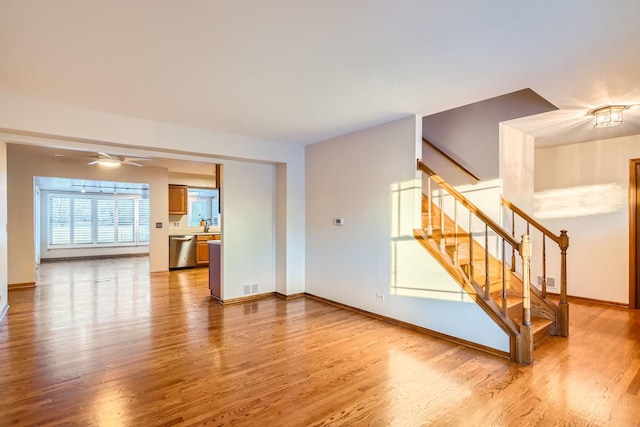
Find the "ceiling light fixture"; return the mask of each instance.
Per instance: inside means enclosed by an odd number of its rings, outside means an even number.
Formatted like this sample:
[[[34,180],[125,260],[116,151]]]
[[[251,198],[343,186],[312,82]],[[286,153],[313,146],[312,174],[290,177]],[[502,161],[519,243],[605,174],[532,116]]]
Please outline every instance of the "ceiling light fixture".
[[[613,106],[608,106],[600,108],[593,110],[591,114],[595,116],[595,128],[609,127],[616,126],[621,124],[623,120],[623,111],[629,106],[618,105]]]
[[[112,169],[120,167],[121,163],[122,162],[118,159],[110,158],[100,158],[96,161],[98,165],[103,167]]]

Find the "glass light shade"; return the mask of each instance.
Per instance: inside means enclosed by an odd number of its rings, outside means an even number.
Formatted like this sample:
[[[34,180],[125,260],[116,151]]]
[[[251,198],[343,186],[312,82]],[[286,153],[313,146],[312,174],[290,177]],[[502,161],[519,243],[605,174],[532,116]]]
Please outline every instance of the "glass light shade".
[[[97,164],[103,167],[110,168],[116,168],[120,167],[121,163],[119,160],[108,158],[102,158],[98,159]]]
[[[593,112],[596,122],[594,127],[598,128],[616,126],[622,123],[623,117],[623,110],[627,107],[623,106],[610,106],[598,109]]]

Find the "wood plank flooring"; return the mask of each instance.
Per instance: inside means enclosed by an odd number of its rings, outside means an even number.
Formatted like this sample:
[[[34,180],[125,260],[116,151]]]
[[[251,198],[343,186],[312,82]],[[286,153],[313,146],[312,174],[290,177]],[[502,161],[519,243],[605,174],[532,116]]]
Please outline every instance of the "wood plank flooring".
[[[10,311],[0,326],[0,426],[25,425],[130,426],[213,425],[252,426],[422,426],[494,426],[511,425],[640,426],[640,311],[581,302],[571,304],[571,335],[568,339],[549,337],[537,348],[534,366],[523,366],[307,298],[284,301],[275,297],[241,305],[220,306],[208,297],[207,269],[174,271],[170,275],[149,277],[144,257],[86,263],[69,262],[42,264],[38,288],[10,291]]]

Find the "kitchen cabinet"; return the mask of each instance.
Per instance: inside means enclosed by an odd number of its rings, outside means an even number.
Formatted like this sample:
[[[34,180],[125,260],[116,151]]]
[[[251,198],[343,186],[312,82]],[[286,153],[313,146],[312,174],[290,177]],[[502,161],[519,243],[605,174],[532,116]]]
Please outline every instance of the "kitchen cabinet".
[[[209,240],[220,240],[220,235],[196,235],[196,265],[201,266],[205,266],[209,264]]]
[[[187,213],[188,187],[185,185],[176,185],[170,184],[168,189],[169,195],[169,215],[186,215]]]

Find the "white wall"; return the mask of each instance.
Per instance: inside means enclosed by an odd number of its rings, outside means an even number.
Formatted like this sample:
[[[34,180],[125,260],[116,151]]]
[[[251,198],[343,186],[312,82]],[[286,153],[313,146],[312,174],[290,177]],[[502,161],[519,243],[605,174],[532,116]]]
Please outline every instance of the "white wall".
[[[8,251],[7,232],[7,149],[5,143],[0,142],[0,319],[1,321],[8,307],[8,290],[7,255]]]
[[[533,209],[534,175],[534,162],[535,138],[523,132],[504,124],[500,124],[499,161],[499,175],[503,182],[503,194],[505,198],[513,203],[526,212],[532,215]]]
[[[421,177],[416,170],[415,161],[422,153],[420,119],[415,116],[326,141],[307,146],[306,161],[307,205],[306,288],[309,293],[508,352],[508,337],[461,291],[459,286],[413,237],[413,229],[420,226]],[[344,216],[345,226],[333,226],[333,219]],[[417,289],[422,297],[410,296],[412,289]],[[384,295],[384,302],[377,299],[376,294]]]
[[[552,219],[546,218],[537,218],[544,224],[555,232],[566,228],[570,239],[570,246],[568,250],[568,294],[576,296],[628,304],[629,290],[628,276],[629,268],[629,212],[628,203],[629,159],[640,158],[640,135],[556,147],[536,149],[535,154],[535,193],[548,190],[614,183],[623,188],[614,212],[583,216],[578,211],[572,217]],[[601,207],[601,195],[594,194],[586,201]],[[576,200],[565,196],[562,201],[577,206]]]
[[[275,260],[276,256],[275,233],[276,210],[275,199],[275,165],[224,161],[222,204],[223,209],[222,222],[222,269],[223,273],[222,286],[222,299],[226,300],[245,296],[244,286],[258,284],[258,293],[275,292]]]
[[[167,170],[153,167],[135,168],[121,168],[110,170],[87,165],[85,159],[57,158],[40,156],[20,145],[8,144],[8,182],[9,190],[7,194],[9,206],[8,215],[8,245],[11,249],[8,254],[9,269],[8,278],[10,284],[35,282],[34,195],[34,177],[39,176],[141,183],[149,183],[150,215],[151,228],[149,249],[150,259],[150,272],[168,271],[168,232],[167,223],[168,213]],[[163,223],[164,227],[160,229],[153,227],[157,221]],[[41,257],[46,258],[46,250],[42,250]]]
[[[0,141],[69,147],[107,151],[111,145],[138,149],[140,154],[199,161],[216,158],[266,162],[273,164],[286,164],[285,178],[278,181],[276,191],[286,198],[285,211],[277,211],[287,219],[283,222],[286,228],[282,234],[287,249],[279,251],[276,255],[278,265],[283,266],[285,272],[283,293],[290,294],[304,291],[305,281],[305,198],[304,191],[305,155],[304,146],[271,141],[207,130],[145,120],[105,113],[37,100],[0,94],[0,127],[4,133],[0,135]]]

